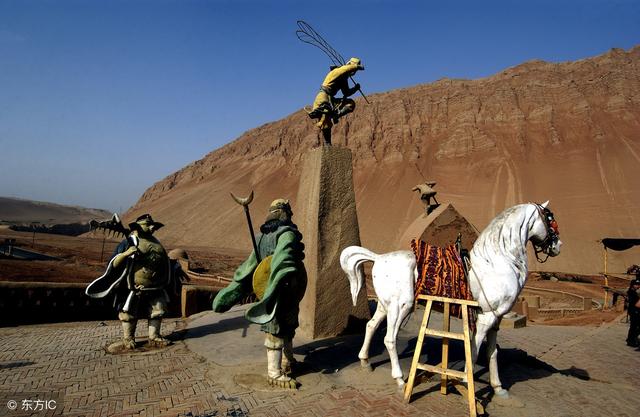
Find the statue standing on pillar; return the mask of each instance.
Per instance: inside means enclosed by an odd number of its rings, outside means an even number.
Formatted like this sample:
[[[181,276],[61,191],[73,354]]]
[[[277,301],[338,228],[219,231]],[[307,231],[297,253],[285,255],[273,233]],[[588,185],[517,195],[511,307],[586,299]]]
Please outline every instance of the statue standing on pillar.
[[[309,113],[309,117],[318,120],[316,124],[322,133],[325,145],[331,145],[331,131],[334,124],[337,124],[339,119],[349,113],[353,112],[356,106],[354,100],[347,98],[360,90],[360,84],[356,83],[353,87],[349,87],[349,78],[355,75],[358,70],[365,70],[359,58],[351,58],[345,65],[339,66],[332,66],[330,71],[325,78],[317,95],[314,101],[312,110]],[[344,97],[338,98],[334,97],[341,90]]]
[[[297,381],[290,376],[292,366],[295,362],[292,347],[292,341],[299,324],[298,320],[299,304],[305,293],[307,282],[306,270],[303,263],[304,255],[304,246],[301,233],[291,219],[293,215],[288,199],[277,199],[271,203],[265,222],[261,225],[259,234],[255,237],[254,250],[245,262],[238,267],[230,284],[218,293],[213,302],[213,311],[224,312],[253,292],[260,300],[245,312],[246,319],[261,326],[261,330],[266,333],[265,344],[267,351],[268,370],[267,380],[269,385],[287,389],[297,389]]]

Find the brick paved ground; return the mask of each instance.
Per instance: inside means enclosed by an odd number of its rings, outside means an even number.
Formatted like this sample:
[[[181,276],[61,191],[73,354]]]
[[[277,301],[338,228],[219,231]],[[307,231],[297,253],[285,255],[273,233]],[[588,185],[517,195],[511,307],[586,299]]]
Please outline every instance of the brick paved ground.
[[[261,357],[243,365],[221,366],[225,353],[217,350],[218,360],[211,360],[189,348],[193,341],[206,337],[185,339],[164,350],[111,356],[103,348],[120,336],[119,322],[110,321],[0,328],[0,390],[4,397],[20,400],[21,393],[34,393],[40,396],[63,396],[55,415],[84,416],[378,416],[466,416],[466,405],[457,394],[442,396],[437,391],[436,381],[419,385],[410,405],[405,405],[395,393],[386,354],[380,346],[372,348],[372,362],[377,369],[368,375],[357,369],[356,359],[341,358],[344,352],[355,353],[348,343],[310,344],[297,348],[298,357],[307,361],[300,378],[303,385],[298,392],[284,392],[266,389],[249,377],[264,373],[265,362]],[[526,408],[509,408],[488,404],[488,415],[500,417],[539,416],[635,416],[640,405],[636,387],[640,352],[625,346],[626,324],[615,323],[604,327],[590,328],[537,326],[514,330],[502,330],[499,335],[501,374],[505,387],[526,404]],[[337,373],[311,364],[314,359],[322,357],[335,357],[340,365]],[[489,397],[484,369],[481,365],[477,369],[479,397],[486,403]],[[1,403],[0,415],[54,415],[41,412],[29,413],[9,412]],[[408,370],[412,349],[401,351],[403,369]],[[175,321],[166,323],[164,333],[180,328],[184,324]],[[403,339],[416,339],[409,329]],[[144,324],[138,331],[139,337],[147,333]],[[458,345],[452,347],[454,357],[460,353]],[[381,343],[378,335],[373,345]]]
[[[500,331],[503,341],[501,346],[505,364],[501,367],[501,374],[513,393],[526,400],[527,408],[522,410],[512,410],[511,416],[547,416],[551,417],[578,416],[637,416],[640,409],[639,383],[640,351],[626,346],[625,341],[628,326],[619,321],[596,328],[536,326],[522,332],[518,330]]]
[[[398,397],[392,396],[379,401],[350,387],[337,387],[325,393],[282,392],[278,391],[255,392],[235,384],[229,380],[221,380],[215,370],[201,357],[188,350],[182,341],[164,350],[132,354],[114,355],[106,353],[103,347],[120,336],[120,325],[116,321],[103,323],[96,322],[56,325],[36,325],[0,329],[0,390],[6,398],[21,401],[24,393],[36,394],[38,399],[52,398],[62,394],[62,414],[60,408],[52,415],[87,416],[172,416],[203,415],[230,416],[279,416],[292,414],[298,416],[325,416],[340,415],[363,416],[407,416],[414,409],[404,405]],[[0,416],[48,415],[42,412],[27,413],[7,410],[3,403],[0,409]],[[164,332],[169,332],[177,327],[175,322],[166,324]],[[146,326],[141,325],[137,332],[138,336],[144,337]]]

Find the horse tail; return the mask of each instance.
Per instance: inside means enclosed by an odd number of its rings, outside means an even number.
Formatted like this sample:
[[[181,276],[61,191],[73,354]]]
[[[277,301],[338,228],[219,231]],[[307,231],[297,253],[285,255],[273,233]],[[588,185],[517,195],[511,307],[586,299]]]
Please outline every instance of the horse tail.
[[[358,246],[349,246],[342,251],[340,258],[340,263],[343,270],[347,275],[350,284],[350,288],[353,304],[355,307],[357,303],[357,297],[363,285],[365,278],[363,267],[363,263],[368,261],[375,262],[378,255],[368,249]]]

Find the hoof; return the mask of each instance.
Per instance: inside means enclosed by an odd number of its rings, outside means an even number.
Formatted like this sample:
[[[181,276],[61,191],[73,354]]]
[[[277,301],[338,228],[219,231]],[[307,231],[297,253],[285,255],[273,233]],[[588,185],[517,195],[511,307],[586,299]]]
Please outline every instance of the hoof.
[[[501,388],[494,391],[494,395],[492,401],[497,405],[505,407],[519,408],[523,408],[525,406],[524,402],[508,392],[506,389]]]
[[[173,343],[169,340],[164,338],[157,337],[159,338],[151,339],[148,342],[148,346],[153,347],[160,348],[168,346],[172,344]]]
[[[368,360],[369,359],[361,359],[360,362],[362,370],[369,372],[373,372],[373,369]]]
[[[267,382],[269,386],[290,390],[294,390],[297,389],[298,385],[297,381],[294,379],[284,375],[282,375],[276,378],[267,377]]]
[[[396,378],[397,388],[397,393],[402,394],[400,395],[404,394],[405,384],[404,380],[401,378]]]

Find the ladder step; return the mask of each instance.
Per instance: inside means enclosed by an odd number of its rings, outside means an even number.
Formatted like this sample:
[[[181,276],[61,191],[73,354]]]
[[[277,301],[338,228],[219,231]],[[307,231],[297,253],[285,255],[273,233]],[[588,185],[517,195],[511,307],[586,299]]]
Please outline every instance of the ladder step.
[[[440,367],[426,364],[418,364],[417,367],[419,369],[430,372],[449,376],[461,379],[465,378],[466,374],[464,372],[458,371],[451,369],[444,369]]]
[[[447,393],[447,382],[449,377],[463,381],[467,379],[468,388],[466,394],[469,405],[469,417],[476,417],[478,408],[476,407],[475,390],[472,369],[467,369],[468,373],[447,368],[449,346],[448,339],[454,339],[464,341],[465,355],[465,363],[469,364],[472,356],[471,349],[471,336],[469,332],[469,307],[478,305],[478,301],[453,299],[444,297],[419,295],[417,299],[427,300],[422,322],[418,336],[418,343],[415,350],[410,372],[404,394],[404,399],[406,403],[410,401],[416,379],[418,369],[429,373],[442,375],[440,391],[443,395]],[[443,338],[442,352],[443,356],[442,362],[435,366],[419,362],[425,334]],[[438,330],[427,328],[433,302],[444,302],[444,330]],[[450,304],[462,305],[463,333],[450,332],[449,324],[450,314]]]
[[[477,307],[480,304],[474,300],[455,299],[444,297],[435,296],[427,295],[418,295],[417,299],[425,300],[429,300],[437,302],[443,302],[462,305],[473,306]]]
[[[464,340],[464,334],[460,333],[456,333],[445,331],[438,330],[429,328],[425,328],[424,331],[425,334],[430,335],[437,336],[445,338],[461,340]]]

